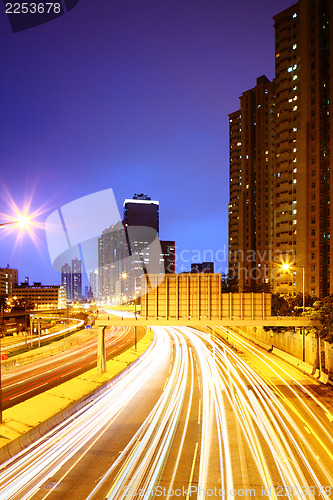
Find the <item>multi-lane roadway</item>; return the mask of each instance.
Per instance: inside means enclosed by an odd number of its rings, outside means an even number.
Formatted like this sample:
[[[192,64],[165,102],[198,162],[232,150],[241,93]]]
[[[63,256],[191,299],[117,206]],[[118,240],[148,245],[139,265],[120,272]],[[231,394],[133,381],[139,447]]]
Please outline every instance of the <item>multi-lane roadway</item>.
[[[169,328],[155,327],[156,341],[137,362],[129,367],[103,394],[2,466],[0,470],[0,499],[86,499],[93,500],[131,498],[274,498],[332,498],[333,474],[333,392],[230,331],[227,335],[237,337],[242,353],[233,350],[216,335],[188,328]]]
[[[97,350],[97,339],[95,337],[81,345],[69,349],[63,352],[44,359],[42,361],[33,362],[2,375],[2,391],[3,409],[8,408],[24,400],[28,397],[34,396],[40,393],[83,373],[88,370],[96,366]],[[134,344],[134,340],[133,329],[129,327],[116,327],[108,330],[105,337],[106,347],[106,355],[108,359],[123,352]],[[140,329],[138,336],[140,339],[143,334]]]

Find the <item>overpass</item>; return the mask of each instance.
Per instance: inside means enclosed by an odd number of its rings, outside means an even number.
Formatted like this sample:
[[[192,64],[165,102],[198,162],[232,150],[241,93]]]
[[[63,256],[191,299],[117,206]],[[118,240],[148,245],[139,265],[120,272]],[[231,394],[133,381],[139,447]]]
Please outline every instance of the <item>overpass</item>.
[[[234,317],[209,319],[205,317],[197,318],[173,318],[151,317],[147,318],[143,317],[122,317],[111,315],[100,314],[96,320],[95,324],[100,327],[109,326],[187,326],[192,327],[215,326],[234,327],[293,327],[297,328],[306,327],[311,328],[320,326],[320,322],[307,317],[295,316],[272,316],[265,318],[246,318]]]
[[[97,318],[96,324],[100,326],[115,325],[142,326],[191,326],[196,327],[200,326],[251,327],[314,327],[319,326],[319,322],[306,317],[298,316],[287,317],[271,316],[271,301],[272,295],[268,293],[222,293],[221,286],[221,275],[217,273],[197,274],[185,273],[183,274],[166,274],[164,280],[160,283],[160,275],[149,275],[149,281],[142,275],[141,284],[142,295],[141,300],[141,313],[139,317],[126,318],[104,315]]]

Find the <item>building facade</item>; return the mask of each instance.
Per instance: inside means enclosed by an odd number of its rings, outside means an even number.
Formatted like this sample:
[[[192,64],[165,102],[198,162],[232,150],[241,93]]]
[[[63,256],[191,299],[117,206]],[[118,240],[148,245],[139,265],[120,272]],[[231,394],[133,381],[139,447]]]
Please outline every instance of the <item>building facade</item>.
[[[135,194],[132,199],[126,199],[124,202],[124,215],[123,220],[125,231],[126,243],[129,257],[126,261],[125,281],[126,285],[125,295],[129,298],[133,299],[140,295],[141,289],[141,274],[159,273],[164,272],[164,260],[161,256],[161,248],[158,240],[159,230],[159,202],[152,200],[149,196],[142,194]],[[154,241],[158,242],[158,249],[154,246]]]
[[[275,115],[274,106],[274,84],[263,75],[257,79],[255,87],[243,93],[240,99],[240,109],[229,115],[230,173],[229,224],[229,271],[231,288],[235,291],[239,288],[244,291],[250,290],[257,291],[265,285],[270,265],[270,260],[273,244],[273,199],[272,195],[274,180]]]
[[[165,241],[160,241],[161,247],[161,264],[164,265],[164,270],[165,274],[174,274],[175,272],[175,241],[167,241],[163,240]]]
[[[192,263],[191,266],[191,273],[205,273],[214,274],[214,262],[203,262],[201,263]]]
[[[159,242],[158,236],[159,228],[159,202],[143,194],[135,194],[132,199],[125,199],[124,204],[123,220],[115,225],[104,230],[98,241],[98,300],[102,302],[113,303],[125,302],[139,297],[141,289],[141,274],[164,273],[167,267],[169,273],[175,273],[175,241],[169,241]]]
[[[80,259],[76,258],[75,257],[72,261],[72,272],[71,276],[72,278],[71,282],[72,292],[72,300],[76,301],[81,299],[82,297],[82,264]]]
[[[27,303],[27,307],[35,309],[45,309],[62,308],[66,307],[66,293],[63,286],[44,286],[39,282],[35,282],[32,286],[26,283],[13,287],[12,296],[18,299],[24,299]]]
[[[128,251],[126,243],[125,233],[123,223],[120,222],[115,225],[113,225],[103,231],[101,236],[98,240],[98,300],[112,303],[117,301],[121,296],[126,295],[126,284],[122,276],[126,271],[125,259],[128,257]]]
[[[12,292],[13,288],[14,287],[18,285],[18,270],[14,269],[10,269],[8,265],[6,268],[0,268],[0,297],[3,296],[9,298],[12,296]]]
[[[71,288],[72,282],[71,270],[70,266],[66,263],[62,266],[61,271],[61,284],[63,287],[65,291],[67,301],[68,300],[70,300],[72,296],[72,292]]]
[[[331,248],[330,243],[331,227],[330,202],[333,185],[329,180],[332,171],[330,149],[332,141],[332,114],[329,109],[332,98],[333,36],[331,25],[333,5],[329,0],[301,0],[274,17],[275,39],[275,77],[268,90],[272,119],[266,125],[270,126],[260,133],[260,138],[256,143],[254,167],[256,173],[251,178],[246,167],[247,153],[244,142],[249,140],[246,136],[250,128],[258,135],[258,116],[253,114],[250,122],[245,118],[244,93],[241,99],[241,110],[230,115],[230,189],[229,212],[229,250],[253,250],[256,259],[244,266],[248,273],[243,272],[234,254],[229,257],[229,270],[238,269],[236,281],[240,290],[252,283],[242,276],[253,273],[252,289],[257,282],[259,264],[265,267],[264,278],[271,286],[273,292],[287,294],[303,293],[303,279],[305,292],[321,298],[333,292],[333,283],[330,277]],[[236,129],[241,137],[239,152],[235,150]],[[289,270],[283,272],[279,266],[283,263],[290,264]],[[237,224],[234,216],[238,217],[239,237],[235,235]],[[264,252],[268,259],[261,260]],[[269,143],[264,144],[266,137]]]

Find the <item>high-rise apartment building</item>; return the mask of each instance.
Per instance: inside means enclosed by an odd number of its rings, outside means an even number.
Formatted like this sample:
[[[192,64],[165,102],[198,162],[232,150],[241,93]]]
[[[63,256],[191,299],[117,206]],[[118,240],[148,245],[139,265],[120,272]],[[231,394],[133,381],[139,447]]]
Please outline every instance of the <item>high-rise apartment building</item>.
[[[241,290],[251,289],[256,290],[264,284],[267,278],[267,270],[270,265],[270,253],[273,242],[273,199],[271,195],[274,178],[274,145],[275,123],[274,100],[274,84],[264,76],[257,78],[257,83],[255,87],[243,93],[240,99],[241,108],[229,116],[230,160],[229,236],[229,268],[230,282],[232,289],[237,290],[239,285]]]
[[[82,297],[82,269],[81,260],[75,257],[72,261],[72,299],[75,300],[80,300]]]
[[[242,267],[247,268],[257,283],[259,264],[265,267],[264,280],[270,282],[275,293],[298,293],[303,291],[303,279],[306,293],[321,297],[333,292],[333,282],[330,278],[331,249],[330,242],[331,229],[330,202],[333,185],[329,180],[332,171],[330,149],[332,142],[332,114],[329,109],[332,99],[333,35],[331,25],[333,10],[333,3],[328,0],[300,0],[274,17],[275,39],[275,78],[268,93],[272,97],[270,127],[260,131],[260,139],[256,144],[255,157],[252,163],[252,184],[246,170],[246,135],[249,130],[258,135],[258,116],[253,114],[249,122],[244,114],[245,109],[241,100],[241,110],[230,115],[230,152],[229,263],[230,275],[234,274],[241,290],[247,284]],[[250,253],[246,255],[250,265],[241,266],[237,258],[244,249],[253,251],[255,258],[250,263]],[[278,266],[283,262],[291,264],[290,270],[280,274]],[[238,133],[241,137],[240,151],[236,152],[234,139]],[[266,262],[261,260],[264,250],[269,258]],[[238,220],[239,236],[235,235]],[[262,136],[268,139],[268,149]],[[264,158],[267,150],[268,161]]]
[[[66,263],[62,266],[61,271],[61,284],[63,287],[65,291],[66,299],[69,300],[72,298],[71,289],[71,284],[72,279],[71,274],[71,270],[70,266]]]

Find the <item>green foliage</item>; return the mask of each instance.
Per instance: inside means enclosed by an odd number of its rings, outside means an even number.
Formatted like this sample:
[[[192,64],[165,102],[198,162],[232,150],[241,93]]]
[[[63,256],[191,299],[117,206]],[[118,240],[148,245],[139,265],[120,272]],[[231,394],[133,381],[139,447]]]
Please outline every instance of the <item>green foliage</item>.
[[[331,295],[326,297],[322,300],[316,300],[313,304],[311,311],[309,311],[309,316],[313,318],[320,321],[321,325],[319,330],[321,337],[330,342],[333,342],[333,295]]]
[[[299,316],[303,314],[303,295],[300,293],[294,296],[289,296],[277,294],[272,294],[272,316]],[[309,295],[305,295],[305,314],[307,314],[312,307],[314,303],[319,300],[317,298]]]
[[[16,311],[33,310],[35,306],[33,302],[31,300],[22,298],[18,298],[14,299],[13,297],[12,301],[12,305],[11,309],[12,311]]]

